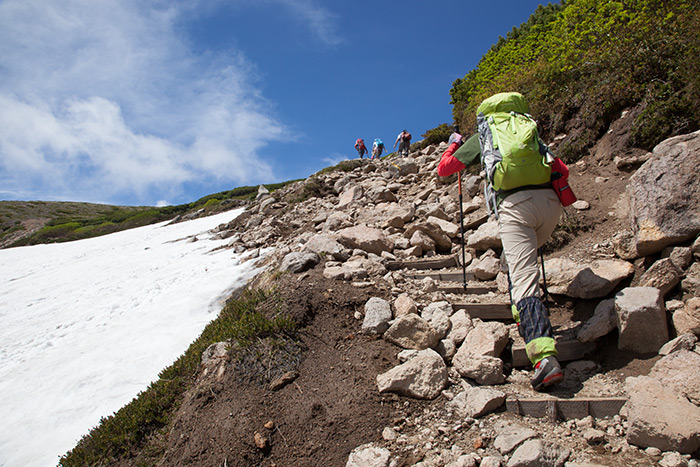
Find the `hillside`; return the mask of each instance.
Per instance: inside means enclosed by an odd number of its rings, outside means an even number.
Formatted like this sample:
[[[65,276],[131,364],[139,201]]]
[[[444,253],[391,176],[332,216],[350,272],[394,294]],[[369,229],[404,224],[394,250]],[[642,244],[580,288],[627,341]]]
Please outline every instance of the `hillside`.
[[[212,194],[187,204],[161,207],[139,206],[118,206],[90,203],[34,201],[0,201],[0,248],[70,241],[99,236],[124,230],[169,220],[185,220],[218,213],[244,205],[255,197],[258,187],[244,186],[223,192]],[[269,185],[271,191],[294,182],[293,180]]]
[[[456,227],[455,204],[457,197],[455,180],[437,178],[434,171],[443,147],[431,146],[404,159],[392,158],[381,161],[354,161],[289,186],[255,202],[235,222],[217,229],[231,240],[229,247],[253,261],[264,247],[275,250],[261,260],[270,268],[250,285],[251,290],[272,291],[231,302],[232,310],[248,307],[263,315],[248,322],[286,317],[286,331],[264,331],[252,340],[238,337],[203,352],[207,344],[199,341],[193,355],[193,373],[175,378],[166,370],[168,384],[186,384],[170,416],[146,423],[150,431],[142,432],[135,443],[95,452],[96,441],[103,445],[123,417],[144,411],[128,407],[109,418],[61,462],[64,466],[107,461],[111,465],[284,465],[288,466],[345,465],[352,450],[368,443],[392,459],[392,465],[453,466],[457,459],[488,465],[531,465],[514,463],[515,452],[499,446],[512,430],[530,433],[568,461],[593,465],[657,465],[664,451],[668,460],[686,448],[634,438],[635,416],[615,408],[614,415],[569,417],[563,412],[550,419],[519,416],[499,403],[477,416],[456,402],[474,388],[492,389],[523,403],[543,396],[529,388],[529,369],[518,362],[512,324],[503,320],[512,338],[502,355],[506,380],[501,384],[478,384],[451,366],[447,381],[436,397],[418,397],[402,390],[379,392],[377,377],[400,365],[400,346],[366,328],[369,298],[385,299],[395,314],[405,299],[427,320],[431,303],[494,305],[505,300],[499,280],[475,280],[484,291],[464,297],[457,283],[425,278],[419,264],[442,263],[436,273],[448,274],[450,261],[460,256],[459,237],[453,230],[449,248],[423,245],[421,254],[410,245],[416,230],[440,238],[428,218],[437,216]],[[546,260],[568,259],[577,267],[611,259],[629,266],[631,274],[616,278],[611,289],[588,299],[559,288],[550,301],[550,312],[562,340],[582,331],[602,302],[629,287],[647,284],[651,273],[659,287],[668,280],[651,272],[664,257],[691,256],[665,294],[666,307],[679,316],[697,294],[698,226],[692,238],[671,242],[675,249],[623,260],[615,239],[635,226],[626,189],[641,160],[614,160],[609,139],[630,129],[623,116],[595,150],[572,167],[571,185],[584,205],[566,210]],[[619,349],[620,331],[613,329],[595,338],[593,347],[567,360],[566,381],[544,396],[558,401],[602,399],[611,403],[638,397],[629,387],[630,378],[648,375],[666,361],[659,354]],[[465,234],[470,246],[484,224],[482,198],[476,193],[465,200],[470,219],[478,219]],[[372,241],[346,233],[363,225],[381,232],[394,245],[380,255]],[[470,276],[498,249],[475,245],[466,249]],[[551,289],[568,280],[552,266],[546,267]],[[693,144],[696,159],[700,135],[694,134],[673,144]],[[159,399],[158,392],[146,391],[139,400]],[[675,337],[677,322],[669,315],[670,337]],[[690,214],[698,209],[696,197],[683,212]],[[685,370],[692,381],[696,376],[696,362]],[[540,463],[549,454],[534,449]],[[351,465],[389,465],[359,461]],[[689,192],[700,191],[696,180]],[[684,357],[694,352],[678,351]]]

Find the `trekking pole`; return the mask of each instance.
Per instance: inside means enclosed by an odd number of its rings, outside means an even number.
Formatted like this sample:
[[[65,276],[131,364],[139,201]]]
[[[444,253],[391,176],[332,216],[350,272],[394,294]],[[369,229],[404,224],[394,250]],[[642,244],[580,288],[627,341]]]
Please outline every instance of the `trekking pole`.
[[[465,251],[464,227],[463,206],[463,199],[461,177],[461,171],[458,171],[458,185],[460,221],[461,244],[462,254],[462,261],[463,283],[463,287],[465,291],[467,287],[466,278]]]
[[[541,262],[542,272],[543,284],[544,298],[543,302],[547,301],[549,296],[547,286],[544,261],[543,252],[541,246],[538,250]]]

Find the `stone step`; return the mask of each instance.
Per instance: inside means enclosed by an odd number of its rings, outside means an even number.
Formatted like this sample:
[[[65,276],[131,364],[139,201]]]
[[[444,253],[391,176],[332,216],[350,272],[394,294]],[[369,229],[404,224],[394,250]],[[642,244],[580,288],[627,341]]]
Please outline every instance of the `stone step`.
[[[466,289],[462,283],[448,284],[442,283],[438,285],[438,290],[447,293],[457,294],[478,295],[498,292],[498,288],[495,284],[483,283],[476,283],[474,284],[466,283]]]
[[[458,267],[460,263],[459,263],[456,255],[449,256],[445,256],[425,259],[407,260],[389,261],[386,265],[388,270],[410,269],[423,270],[433,270]]]
[[[512,320],[511,303],[496,302],[498,303],[469,303],[457,302],[452,304],[454,310],[464,310],[471,318],[478,318],[484,321],[495,320]]]
[[[406,274],[405,277],[416,280],[421,280],[427,277],[429,277],[437,281],[452,282],[456,282],[460,284],[463,282],[464,278],[462,270],[458,270],[439,271],[433,272],[411,273]],[[466,281],[471,282],[477,280],[473,273],[467,272],[466,275]]]
[[[506,401],[506,410],[521,415],[543,418],[547,417],[550,421],[580,419],[590,415],[594,418],[599,419],[616,415],[628,400],[623,397],[562,399],[558,398],[522,398],[508,397]]]
[[[574,338],[558,339],[555,337],[558,353],[556,357],[559,362],[573,361],[582,359],[587,355],[595,351],[597,346],[596,342],[582,343]],[[519,344],[514,344],[511,349],[513,367],[527,367],[532,365],[527,356],[524,343]]]
[[[465,215],[464,224],[464,229],[465,231],[477,228],[488,221],[488,213],[482,211],[478,211],[466,216]]]

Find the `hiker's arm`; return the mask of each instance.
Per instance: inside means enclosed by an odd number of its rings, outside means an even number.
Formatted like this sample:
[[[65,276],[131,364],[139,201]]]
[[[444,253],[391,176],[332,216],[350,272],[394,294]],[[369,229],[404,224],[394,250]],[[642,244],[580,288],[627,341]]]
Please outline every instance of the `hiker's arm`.
[[[467,167],[461,162],[453,156],[454,152],[461,146],[456,142],[451,144],[448,148],[442,155],[441,160],[438,166],[437,171],[439,176],[448,176],[461,170]]]

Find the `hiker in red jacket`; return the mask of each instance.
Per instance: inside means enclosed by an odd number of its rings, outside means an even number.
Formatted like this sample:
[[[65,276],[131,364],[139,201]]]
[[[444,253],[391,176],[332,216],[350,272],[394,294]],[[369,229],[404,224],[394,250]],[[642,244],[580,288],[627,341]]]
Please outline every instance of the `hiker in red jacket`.
[[[535,370],[531,382],[534,389],[540,391],[564,379],[563,372],[557,360],[552,330],[547,311],[540,298],[539,271],[537,265],[537,251],[552,233],[558,221],[562,209],[562,205],[554,190],[550,187],[531,186],[506,192],[496,201],[499,205],[497,217],[500,235],[509,272],[509,284],[515,319],[518,324],[518,328],[526,343],[526,350]],[[457,138],[442,155],[437,171],[439,176],[448,176],[465,168],[480,159],[482,150],[478,133],[466,139]]]
[[[354,146],[357,151],[359,155],[360,159],[362,159],[365,154],[369,154],[363,139],[359,137],[356,141],[355,146]]]

